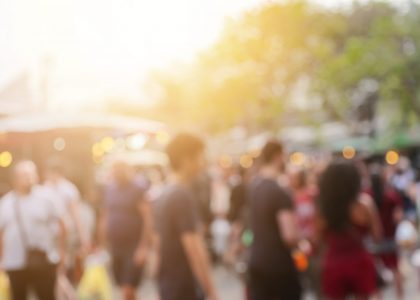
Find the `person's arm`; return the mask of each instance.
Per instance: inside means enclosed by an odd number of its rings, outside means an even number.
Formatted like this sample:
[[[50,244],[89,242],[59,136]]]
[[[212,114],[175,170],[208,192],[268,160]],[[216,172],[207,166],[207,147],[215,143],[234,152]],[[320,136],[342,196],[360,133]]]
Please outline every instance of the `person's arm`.
[[[151,244],[152,252],[151,269],[151,273],[152,277],[156,277],[159,272],[160,266],[160,238],[157,232],[154,231],[152,234],[152,246]]]
[[[58,244],[60,257],[59,268],[63,270],[64,273],[65,268],[65,264],[67,249],[67,231],[66,226],[64,221],[60,216],[57,221],[59,226],[59,235]]]
[[[277,222],[280,234],[284,242],[291,248],[297,247],[299,241],[299,237],[296,217],[294,211],[290,209],[283,209],[277,212]]]
[[[89,240],[87,232],[81,220],[80,213],[80,201],[79,199],[75,199],[70,202],[69,207],[70,213],[74,223],[76,227],[76,229],[81,246],[84,251],[88,248],[89,242]]]
[[[198,233],[194,232],[184,232],[181,236],[181,240],[188,259],[193,272],[196,278],[205,292],[209,299],[213,300],[217,299],[216,291],[211,277],[211,269],[206,249],[202,238]]]
[[[375,242],[379,242],[382,238],[383,234],[382,231],[382,227],[377,208],[373,200],[368,194],[364,193],[360,196],[359,202],[365,208],[365,212],[368,219],[367,221],[369,225],[371,234],[373,239]]]
[[[152,215],[149,201],[143,199],[143,200],[139,202],[138,206],[138,210],[143,222],[142,230],[140,240],[135,255],[135,262],[140,266],[144,264],[146,260],[151,244],[152,246],[153,232]]]
[[[174,200],[173,205],[171,208],[174,219],[174,226],[179,235],[180,241],[187,257],[189,265],[196,279],[207,296],[208,299],[213,300],[217,299],[216,291],[211,276],[211,268],[207,253],[202,236],[199,232],[199,228],[196,217],[196,208],[193,204],[193,199],[190,194],[184,193],[179,193]]]
[[[3,230],[0,230],[0,261],[2,260],[3,254]]]
[[[105,247],[106,247],[107,243],[106,224],[107,224],[108,214],[107,210],[105,208],[101,208],[99,211],[98,215],[96,231],[97,239],[98,246]]]
[[[299,233],[297,223],[297,219],[295,214],[293,205],[293,201],[289,194],[285,191],[277,189],[273,191],[272,204],[272,208],[276,213],[276,219],[279,232],[282,239],[288,247],[293,248],[297,246],[299,241]]]

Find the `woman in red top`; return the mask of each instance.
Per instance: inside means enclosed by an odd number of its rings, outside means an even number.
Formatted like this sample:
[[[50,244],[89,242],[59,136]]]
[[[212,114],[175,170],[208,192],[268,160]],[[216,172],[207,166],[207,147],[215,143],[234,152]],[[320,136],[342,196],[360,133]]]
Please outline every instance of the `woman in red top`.
[[[373,257],[366,250],[363,241],[364,236],[371,232],[378,238],[380,234],[380,229],[369,196],[360,194],[361,184],[361,179],[357,169],[352,163],[338,161],[331,164],[322,175],[319,184],[319,212],[321,217],[325,243],[326,248],[323,259],[322,284],[323,292],[328,299],[346,299],[346,297],[353,296],[360,300],[367,299],[377,291],[375,266]]]

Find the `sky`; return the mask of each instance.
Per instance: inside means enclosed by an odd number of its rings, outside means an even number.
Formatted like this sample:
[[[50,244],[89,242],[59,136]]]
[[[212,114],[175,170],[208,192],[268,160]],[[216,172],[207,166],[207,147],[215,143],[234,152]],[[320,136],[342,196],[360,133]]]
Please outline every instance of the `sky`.
[[[54,100],[57,104],[74,107],[87,101],[100,101],[108,97],[122,97],[147,103],[141,88],[142,83],[151,69],[168,67],[172,62],[187,62],[194,58],[195,54],[208,46],[217,39],[227,18],[234,18],[247,9],[263,4],[264,0],[27,0],[0,0],[0,88],[18,74],[26,70],[39,70],[46,58],[50,58],[50,89]],[[350,0],[315,0],[325,5],[336,5],[350,2]]]

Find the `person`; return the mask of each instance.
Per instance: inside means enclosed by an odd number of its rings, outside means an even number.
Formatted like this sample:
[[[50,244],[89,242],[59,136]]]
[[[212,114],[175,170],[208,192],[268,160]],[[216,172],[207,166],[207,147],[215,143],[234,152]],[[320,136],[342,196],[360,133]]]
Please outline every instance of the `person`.
[[[77,284],[81,276],[81,266],[84,254],[88,251],[89,243],[88,233],[82,222],[80,209],[81,203],[81,197],[78,188],[69,180],[65,176],[62,161],[56,158],[53,158],[47,162],[45,173],[45,181],[44,185],[54,193],[55,197],[55,204],[60,212],[64,219],[67,230],[67,235],[68,239],[67,244],[67,260],[66,265],[68,271],[67,273],[69,279],[73,284]]]
[[[214,300],[218,299],[211,275],[210,265],[202,234],[199,224],[199,218],[195,201],[199,201],[192,191],[192,184],[194,180],[201,172],[204,167],[204,144],[202,140],[194,135],[186,133],[180,133],[169,143],[166,150],[172,171],[172,175],[169,183],[158,202],[157,239],[160,264],[159,273],[159,291],[161,300],[192,300],[207,299]]]
[[[291,172],[290,186],[292,190],[294,203],[295,204],[297,220],[298,220],[298,226],[300,230],[300,239],[309,241],[311,243],[316,242],[311,240],[315,237],[315,222],[316,214],[315,203],[316,193],[308,187],[308,175],[306,170],[302,169],[298,169]]]
[[[244,220],[244,216],[247,204],[247,187],[249,180],[249,176],[246,169],[238,166],[237,171],[237,176],[234,177],[233,184],[231,184],[230,201],[228,217],[229,221],[234,224],[236,223],[240,223],[242,224]]]
[[[378,255],[383,264],[394,273],[395,289],[398,299],[403,299],[403,284],[402,275],[399,270],[398,250],[395,241],[396,230],[399,223],[402,221],[404,213],[403,208],[403,200],[397,191],[390,186],[387,182],[385,170],[379,165],[372,166],[371,183],[371,188],[367,191],[373,198],[379,212],[380,220],[382,225],[384,242],[380,244],[385,248],[382,253]]]
[[[225,257],[226,262],[232,264],[234,263],[237,257],[242,251],[244,247],[241,240],[241,236],[246,228],[247,223],[248,203],[248,185],[250,180],[250,176],[246,169],[238,166],[236,170],[236,173],[232,178],[228,219],[231,224],[231,228],[230,245]]]
[[[411,161],[407,157],[403,156],[400,159],[396,167],[396,171],[391,180],[392,185],[397,191],[401,196],[403,200],[405,218],[409,219],[417,219],[417,214],[416,201],[410,197],[409,189],[412,184],[415,180],[415,173],[411,165]]]
[[[12,298],[16,300],[23,300],[28,299],[29,288],[33,288],[38,300],[55,300],[54,290],[57,276],[57,266],[63,264],[66,246],[66,231],[63,219],[54,205],[54,195],[45,187],[38,185],[37,169],[33,161],[20,161],[14,166],[12,172],[13,190],[6,194],[0,202],[0,241],[1,249],[0,253],[2,269],[8,273]],[[50,229],[55,224],[59,224],[59,245],[55,245],[55,235]]]
[[[372,207],[371,198],[361,192],[361,178],[356,166],[350,162],[336,161],[329,165],[321,176],[319,186],[319,198],[320,228],[323,233],[326,248],[324,253],[321,279],[323,292],[328,299],[345,299],[351,295],[360,300],[367,299],[377,291],[377,276],[373,256],[366,250],[363,239],[370,233],[375,240],[379,240],[381,235],[378,217]]]
[[[103,209],[100,224],[102,238],[108,243],[112,262],[112,269],[117,285],[122,291],[123,299],[128,300],[136,299],[136,289],[140,283],[145,262],[151,245],[152,233],[152,219],[150,205],[146,198],[144,188],[140,187],[136,181],[131,167],[124,160],[116,160],[112,166],[112,177],[109,183],[106,184],[102,193],[103,201]]]
[[[319,299],[321,294],[319,276],[320,271],[319,246],[319,242],[316,233],[316,209],[315,200],[317,195],[315,189],[309,185],[308,179],[309,175],[309,171],[302,168],[294,168],[290,170],[290,186],[293,194],[293,198],[295,207],[299,231],[299,247],[301,252],[308,260],[308,264],[301,272],[303,281],[308,290],[315,292]]]
[[[292,256],[292,249],[298,245],[298,234],[297,223],[292,200],[288,193],[278,183],[279,176],[284,167],[284,154],[283,145],[276,141],[269,141],[263,148],[261,154],[262,165],[257,176],[252,181],[249,192],[250,210],[250,225],[254,238],[251,248],[249,267],[249,288],[250,300],[271,299],[284,299],[293,300],[301,298],[301,290],[298,274]]]

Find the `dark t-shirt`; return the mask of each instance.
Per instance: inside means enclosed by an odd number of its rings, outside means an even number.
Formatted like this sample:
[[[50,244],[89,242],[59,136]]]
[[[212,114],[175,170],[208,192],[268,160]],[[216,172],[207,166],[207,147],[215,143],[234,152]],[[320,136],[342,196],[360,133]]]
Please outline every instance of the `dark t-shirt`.
[[[104,191],[103,195],[104,199],[104,204],[107,214],[107,219],[106,230],[108,240],[111,246],[111,251],[130,251],[135,249],[138,244],[142,230],[142,220],[139,211],[138,206],[141,201],[144,201],[144,189],[134,182],[133,182],[121,187],[115,183],[110,184],[104,187]]]
[[[186,254],[181,241],[182,234],[197,231],[197,218],[196,207],[193,202],[194,197],[191,191],[185,187],[173,185],[167,188],[159,200],[157,206],[157,227],[160,238],[160,262],[159,287],[162,300],[182,300],[186,299],[190,300],[200,299],[200,291],[197,285]]]
[[[293,277],[296,273],[290,250],[281,238],[277,221],[277,215],[279,211],[293,209],[293,203],[289,195],[273,180],[257,177],[252,183],[249,190],[250,210],[250,223],[254,238],[251,250],[250,267],[268,275],[284,277]]]
[[[229,220],[229,221],[233,222],[238,221],[243,221],[243,218],[245,213],[245,209],[247,202],[247,189],[246,185],[242,182],[241,183],[234,186],[231,191],[230,202],[230,208],[228,216]]]

